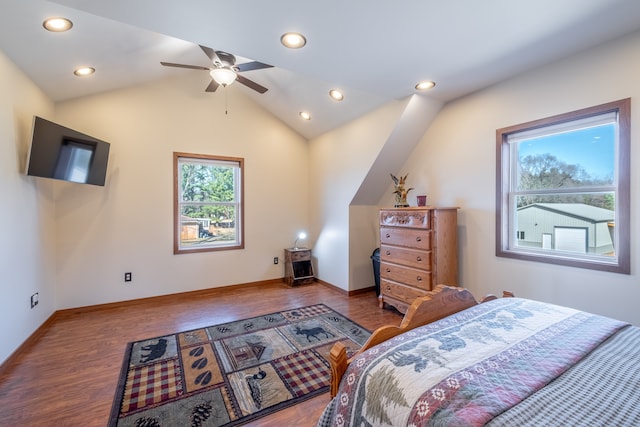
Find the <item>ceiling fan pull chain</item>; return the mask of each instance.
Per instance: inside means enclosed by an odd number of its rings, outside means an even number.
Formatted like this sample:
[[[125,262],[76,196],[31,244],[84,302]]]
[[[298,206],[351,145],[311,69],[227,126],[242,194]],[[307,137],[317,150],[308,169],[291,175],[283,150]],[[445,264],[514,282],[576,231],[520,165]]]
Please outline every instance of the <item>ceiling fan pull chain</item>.
[[[227,89],[228,88],[224,87],[225,97],[225,115],[228,115],[228,104]]]

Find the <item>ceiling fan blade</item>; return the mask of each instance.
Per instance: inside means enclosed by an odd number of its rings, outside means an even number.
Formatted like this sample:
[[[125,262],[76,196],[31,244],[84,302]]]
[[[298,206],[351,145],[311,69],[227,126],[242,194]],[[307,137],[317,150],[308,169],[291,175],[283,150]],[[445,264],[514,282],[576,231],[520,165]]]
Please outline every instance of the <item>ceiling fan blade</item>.
[[[235,68],[236,68],[241,72],[254,70],[274,67],[271,65],[262,63],[257,61],[252,61],[254,62],[250,62],[236,65]]]
[[[218,63],[222,62],[216,53],[214,49],[201,45],[199,45],[199,46],[207,56],[213,63]]]
[[[161,65],[166,66],[184,68],[210,71],[210,68],[206,67],[191,65],[172,63],[168,62],[164,62],[160,61]]]
[[[207,92],[215,92],[219,86],[219,85],[213,78],[205,90]]]
[[[260,93],[265,93],[268,89],[251,80],[248,79],[238,74],[236,78],[237,81],[242,84]]]

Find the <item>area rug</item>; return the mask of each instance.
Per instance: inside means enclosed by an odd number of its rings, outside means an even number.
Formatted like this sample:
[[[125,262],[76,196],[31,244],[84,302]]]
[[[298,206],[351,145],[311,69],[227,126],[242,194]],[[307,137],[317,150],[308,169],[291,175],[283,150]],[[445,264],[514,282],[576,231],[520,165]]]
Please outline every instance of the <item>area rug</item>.
[[[359,348],[370,335],[369,331],[323,304],[309,306],[139,341],[128,343],[108,426],[235,426],[266,415],[327,391],[330,383],[329,351],[336,342],[341,341],[352,350]]]

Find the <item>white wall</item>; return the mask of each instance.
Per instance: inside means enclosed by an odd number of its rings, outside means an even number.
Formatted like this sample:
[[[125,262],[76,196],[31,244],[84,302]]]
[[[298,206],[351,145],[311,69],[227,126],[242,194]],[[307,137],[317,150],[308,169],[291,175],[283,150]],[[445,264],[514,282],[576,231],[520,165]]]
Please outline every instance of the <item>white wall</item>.
[[[394,200],[390,173],[399,174],[398,170],[442,106],[441,102],[413,95],[401,101],[392,102],[350,123],[310,141],[310,169],[311,217],[316,237],[314,252],[318,266],[315,273],[320,279],[347,291],[352,291],[374,286],[374,280],[370,255],[379,244],[378,223],[379,197],[384,193],[382,205],[389,206]]]
[[[0,250],[0,364],[16,350],[55,310],[55,231],[53,193],[51,182],[43,181],[24,175],[34,114],[50,118],[53,113],[53,103],[0,51],[0,146],[0,191],[1,197],[0,222],[3,230]],[[30,296],[39,292],[40,303],[34,309],[30,309]]]
[[[637,243],[639,231],[637,218],[640,198],[640,149],[640,85],[638,81],[640,74],[640,32],[631,36],[536,70],[449,104],[444,108],[403,168],[425,181],[430,204],[460,206],[459,221],[460,284],[468,288],[478,297],[490,292],[499,293],[504,289],[512,290],[519,296],[570,306],[640,324],[638,267],[640,260]],[[496,129],[628,97],[632,97],[631,143],[631,189],[631,275],[626,275],[495,257],[495,195]]]
[[[371,256],[375,248],[379,247],[379,207],[376,205],[371,206],[367,205],[352,205],[349,209],[349,231],[350,235],[349,244],[349,270],[348,282],[350,291],[367,288],[374,287],[375,283],[373,272]]]
[[[393,102],[333,131],[309,141],[310,173],[310,214],[315,242],[313,249],[317,263],[316,274],[320,279],[344,290],[349,290],[350,252],[349,243],[350,229],[349,224],[350,204],[359,187],[393,129],[407,102]]]
[[[63,183],[56,199],[57,218],[58,309],[104,303],[284,277],[283,264],[273,265],[274,256],[283,257],[283,248],[292,246],[296,230],[308,227],[308,152],[306,140],[241,94],[244,88],[233,85],[228,88],[228,106],[223,91],[204,93],[207,82],[187,76],[61,103],[56,106],[56,122],[112,143],[105,188]],[[174,151],[241,157],[245,158],[245,249],[239,250],[173,255],[173,182],[172,155]],[[125,285],[123,280],[123,272],[133,272],[133,281]]]

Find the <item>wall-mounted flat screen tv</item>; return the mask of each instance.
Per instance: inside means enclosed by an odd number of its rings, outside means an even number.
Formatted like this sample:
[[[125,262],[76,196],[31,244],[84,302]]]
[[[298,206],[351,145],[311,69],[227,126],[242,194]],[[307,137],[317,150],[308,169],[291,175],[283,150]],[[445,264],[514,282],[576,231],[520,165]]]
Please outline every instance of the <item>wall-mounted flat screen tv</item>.
[[[31,146],[27,170],[27,175],[101,186],[104,186],[105,182],[110,144],[100,140],[36,116],[34,120]]]

